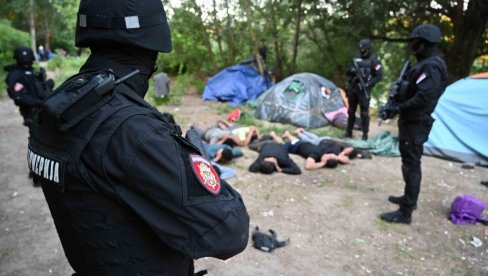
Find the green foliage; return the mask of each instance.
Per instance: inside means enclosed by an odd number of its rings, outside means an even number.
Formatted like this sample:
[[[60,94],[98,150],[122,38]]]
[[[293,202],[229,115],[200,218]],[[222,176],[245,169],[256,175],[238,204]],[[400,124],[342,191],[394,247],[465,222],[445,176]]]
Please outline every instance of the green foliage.
[[[47,68],[49,71],[53,71],[55,76],[54,79],[56,86],[58,86],[64,82],[68,78],[78,73],[80,68],[86,61],[88,57],[88,54],[84,54],[81,56],[64,56],[58,52],[54,58],[47,63]]]
[[[476,60],[475,61],[472,68],[471,67],[470,75],[486,72],[488,72],[488,55],[484,55]]]
[[[160,70],[172,74],[179,74],[192,73],[198,71],[209,71],[213,66],[206,57],[208,57],[207,49],[204,44],[205,36],[204,30],[202,26],[201,18],[190,12],[182,8],[174,9],[175,14],[170,22],[170,27],[173,31],[172,36],[173,51],[171,53],[159,55],[157,65]]]
[[[475,73],[487,70],[486,59],[476,60],[472,67],[472,60],[486,53],[487,29],[479,35],[479,26],[486,25],[486,18],[480,15],[486,14],[487,5],[476,5],[480,0],[464,0],[465,12],[455,16],[447,11],[457,10],[458,1],[435,1],[436,5],[432,5],[432,1],[358,0],[329,0],[325,1],[303,0],[285,0],[207,1],[203,6],[202,1],[188,0],[172,6],[172,1],[164,1],[172,34],[173,52],[159,55],[157,63],[159,69],[171,75],[191,75],[199,71],[211,76],[225,67],[239,63],[261,45],[268,46],[267,67],[275,68],[278,75],[278,81],[296,72],[311,72],[325,77],[344,89],[348,80],[344,74],[345,68],[356,52],[357,42],[364,37],[372,39],[375,51],[383,63],[385,78],[373,90],[374,103],[383,101],[390,83],[397,75],[406,56],[404,49],[405,39],[414,26],[423,23],[431,23],[439,25],[444,36],[440,48],[444,51],[450,75],[457,77],[470,73]],[[73,55],[77,50],[73,43],[77,8],[80,0],[36,0],[33,8],[36,33],[36,44],[52,49],[62,49]],[[12,23],[0,22],[0,28],[18,29],[24,31],[17,35],[10,30],[3,31],[0,43],[0,63],[4,62],[10,54],[3,49],[17,39],[24,44],[28,43],[30,1],[26,0],[6,1],[0,8],[0,18],[8,18]],[[477,28],[470,28],[474,21]],[[294,65],[294,54],[298,57]],[[468,32],[467,39],[462,38]],[[463,43],[456,41],[458,37]],[[62,65],[52,65],[58,68]]]
[[[0,34],[3,36],[0,40],[0,96],[4,95],[6,91],[6,85],[4,81],[6,73],[3,69],[3,67],[9,64],[15,63],[15,60],[13,58],[13,54],[15,47],[20,46],[30,46],[29,35],[25,32],[13,28],[10,21],[4,19],[0,19]]]
[[[77,52],[77,48],[74,45],[74,40],[76,21],[76,13],[79,4],[79,0],[50,0],[49,2],[52,6],[48,8],[50,15],[50,24],[52,35],[52,42],[51,49],[64,49],[67,53],[71,54],[75,54]]]

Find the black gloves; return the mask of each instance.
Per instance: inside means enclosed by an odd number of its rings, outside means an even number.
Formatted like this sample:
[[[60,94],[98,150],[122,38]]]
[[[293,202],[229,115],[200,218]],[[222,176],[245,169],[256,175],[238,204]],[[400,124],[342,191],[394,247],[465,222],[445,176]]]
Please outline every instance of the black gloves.
[[[392,118],[400,112],[400,109],[398,105],[388,105],[390,106],[385,106],[379,113],[379,117],[384,120]]]

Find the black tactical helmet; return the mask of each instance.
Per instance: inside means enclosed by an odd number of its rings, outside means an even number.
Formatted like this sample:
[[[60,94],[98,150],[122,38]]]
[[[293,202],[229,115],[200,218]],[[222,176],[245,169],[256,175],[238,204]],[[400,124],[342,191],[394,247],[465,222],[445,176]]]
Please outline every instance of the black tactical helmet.
[[[15,48],[14,53],[14,58],[17,62],[18,65],[23,66],[28,66],[32,65],[35,59],[33,50],[29,47],[23,46],[19,46]]]
[[[409,40],[412,40],[416,38],[421,38],[425,40],[430,43],[437,44],[441,42],[441,34],[440,30],[436,25],[428,24],[424,24],[416,27],[412,32],[409,37]]]
[[[81,0],[80,3],[77,18],[75,45],[78,47],[86,47],[101,46],[113,44],[125,44],[137,46],[146,49],[161,52],[169,52],[172,50],[171,35],[163,5],[160,0],[122,0],[118,1],[100,0]]]
[[[362,39],[359,43],[358,48],[360,49],[364,48],[365,49],[371,50],[372,46],[371,41],[368,39]]]
[[[365,57],[369,56],[369,55],[371,51],[372,45],[369,39],[363,39],[359,42],[358,47],[361,57]]]

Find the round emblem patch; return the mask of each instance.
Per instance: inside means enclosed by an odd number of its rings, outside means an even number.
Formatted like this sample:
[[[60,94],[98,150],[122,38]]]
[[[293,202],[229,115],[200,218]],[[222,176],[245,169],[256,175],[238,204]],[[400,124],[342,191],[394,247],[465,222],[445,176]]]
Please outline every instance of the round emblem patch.
[[[19,82],[15,83],[14,87],[14,91],[17,92],[23,91],[22,90],[24,87],[25,86],[21,83],[17,83]]]
[[[211,164],[208,160],[203,157],[199,155],[193,154],[189,154],[189,160],[193,171],[200,184],[207,190],[214,195],[219,195],[221,186],[220,178]]]

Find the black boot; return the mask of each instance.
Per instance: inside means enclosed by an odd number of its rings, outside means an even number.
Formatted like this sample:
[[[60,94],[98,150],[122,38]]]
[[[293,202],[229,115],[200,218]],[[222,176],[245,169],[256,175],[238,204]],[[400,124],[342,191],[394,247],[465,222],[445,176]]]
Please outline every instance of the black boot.
[[[363,132],[362,139],[362,140],[367,141],[368,139],[368,134],[364,133]]]
[[[394,204],[400,205],[404,204],[404,196],[398,196],[400,197],[394,196],[389,196],[388,199],[388,201]],[[412,208],[412,210],[416,210],[417,208],[417,204],[415,204]]]
[[[412,214],[408,214],[399,210],[396,211],[384,213],[380,215],[380,219],[386,222],[391,223],[397,223],[410,224],[412,220],[411,215]]]
[[[352,131],[346,131],[342,136],[342,138],[352,138]]]

